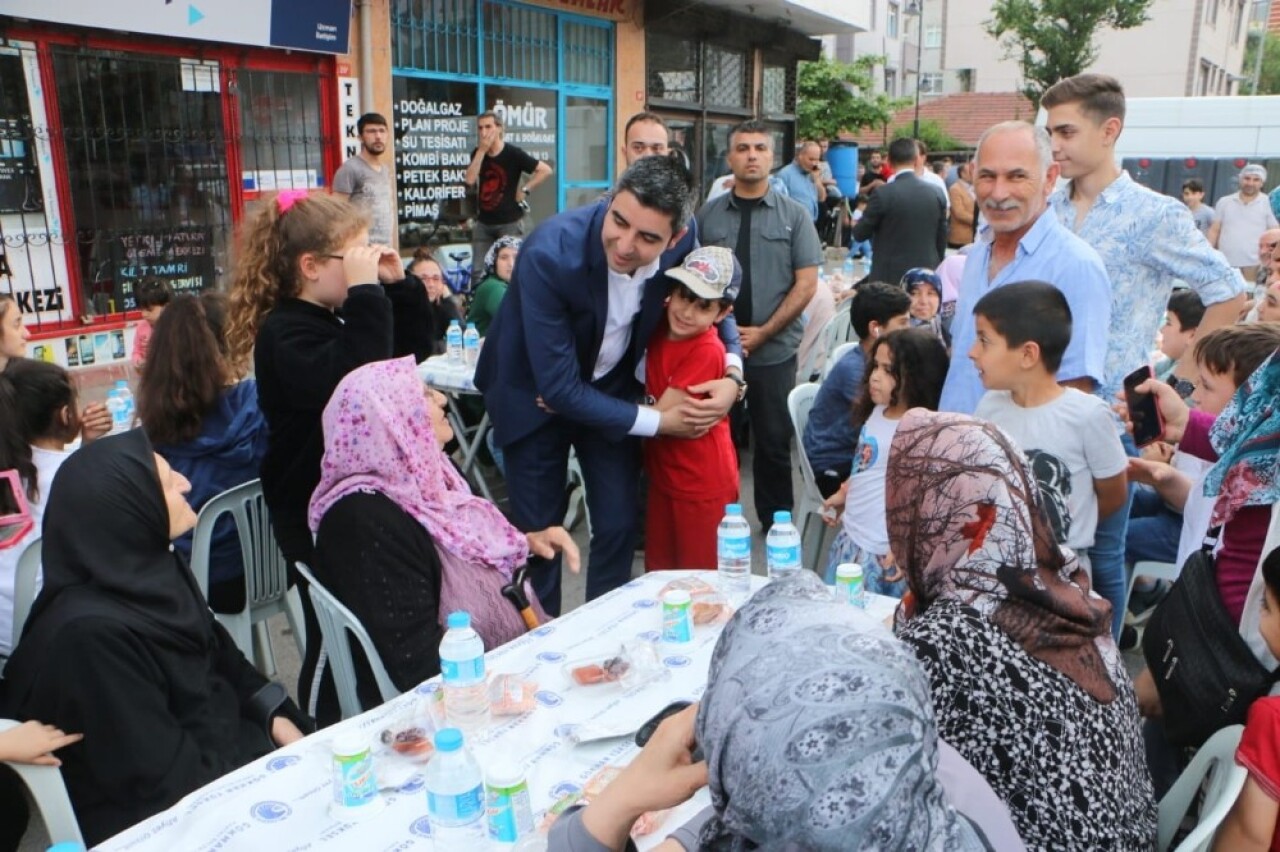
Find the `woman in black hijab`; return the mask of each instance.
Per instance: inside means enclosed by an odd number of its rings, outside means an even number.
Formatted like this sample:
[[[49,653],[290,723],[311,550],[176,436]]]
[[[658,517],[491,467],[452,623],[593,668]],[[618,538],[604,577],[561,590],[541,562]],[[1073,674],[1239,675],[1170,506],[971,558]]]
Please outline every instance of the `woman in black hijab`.
[[[85,839],[91,846],[168,807],[188,793],[255,758],[302,736],[299,726],[310,726],[279,684],[268,682],[243,656],[224,629],[214,621],[186,564],[169,543],[195,526],[196,516],[184,498],[190,484],[153,451],[141,429],[86,445],[65,462],[54,481],[43,523],[43,586],[5,673],[9,708],[17,719],[38,719],[84,734],[84,740],[62,751],[62,772]]]

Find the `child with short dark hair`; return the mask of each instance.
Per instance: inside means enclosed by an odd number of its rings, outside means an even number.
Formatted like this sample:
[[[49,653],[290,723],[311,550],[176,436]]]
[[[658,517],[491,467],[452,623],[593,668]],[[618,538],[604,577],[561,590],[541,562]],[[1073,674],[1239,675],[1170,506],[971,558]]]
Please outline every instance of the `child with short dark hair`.
[[[134,289],[136,305],[144,320],[135,326],[134,347],[132,359],[135,366],[141,370],[146,358],[147,348],[155,322],[172,299],[172,290],[164,279],[148,278],[136,285]]]
[[[1202,180],[1191,178],[1183,182],[1182,189],[1182,197],[1193,217],[1197,228],[1206,235],[1216,218],[1215,210],[1211,206],[1204,204],[1205,188]]]
[[[974,415],[989,420],[1004,430],[1025,453],[1039,485],[1047,513],[1060,543],[1072,548],[1087,567],[1087,550],[1093,543],[1097,521],[1124,505],[1127,499],[1126,457],[1112,412],[1101,398],[1059,385],[1056,374],[1072,335],[1072,316],[1065,296],[1055,287],[1042,281],[1014,283],[987,293],[974,308],[976,339],[968,354],[975,363],[986,391]],[[1094,577],[1094,587],[1115,606],[1117,631],[1124,603],[1125,577]]]
[[[1280,817],[1280,696],[1266,696],[1256,700],[1249,709],[1246,727],[1236,752],[1236,762],[1248,770],[1248,777],[1234,805],[1215,835],[1214,852],[1263,852],[1280,848],[1280,832],[1277,828]],[[1268,553],[1260,568],[1264,584],[1258,631],[1272,656],[1280,659],[1280,547]]]
[[[842,525],[830,549],[825,579],[833,584],[838,564],[853,562],[863,567],[867,591],[900,598],[907,589],[906,576],[890,550],[887,530],[885,484],[889,450],[901,419],[910,408],[936,410],[949,363],[945,346],[926,328],[905,328],[874,339],[869,349],[870,356],[859,396],[853,411],[853,421],[862,424],[851,462],[851,473],[839,490],[824,502],[825,509],[843,510],[843,518],[833,514],[825,519],[829,526]]]
[[[857,289],[850,307],[850,321],[860,343],[846,353],[830,368],[817,393],[802,437],[802,448],[813,470],[818,488],[824,498],[836,493],[850,474],[860,424],[854,423],[850,415],[870,357],[870,351],[876,340],[891,331],[908,327],[911,300],[901,287],[879,282],[868,282]]]
[[[1205,311],[1205,306],[1196,292],[1188,289],[1180,289],[1173,292],[1167,305],[1165,325],[1161,329],[1160,353],[1165,356],[1155,367],[1156,377],[1171,384],[1185,400],[1195,388],[1192,383],[1175,377],[1174,373],[1179,361],[1194,344],[1199,326]]]
[[[727,504],[738,502],[739,473],[728,421],[725,417],[700,439],[657,437],[645,442],[645,469],[649,481],[645,537],[645,570],[704,569],[716,566],[716,531]],[[725,350],[714,326],[730,312],[741,283],[742,271],[732,251],[722,247],[702,247],[690,253],[681,265],[665,272],[672,281],[666,305],[666,320],[656,331],[646,351],[646,403],[661,411],[676,407],[689,398],[688,388],[724,376]]]

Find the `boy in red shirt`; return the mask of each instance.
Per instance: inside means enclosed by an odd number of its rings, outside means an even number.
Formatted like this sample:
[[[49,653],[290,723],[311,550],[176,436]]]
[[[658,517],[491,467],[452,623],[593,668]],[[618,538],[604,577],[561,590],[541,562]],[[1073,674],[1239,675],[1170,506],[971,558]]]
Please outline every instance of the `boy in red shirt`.
[[[736,455],[726,417],[699,439],[656,437],[645,445],[645,465],[649,483],[645,545],[645,570],[680,569],[713,569],[717,566],[716,531],[727,504],[738,501],[739,477]],[[681,266],[666,271],[672,281],[666,306],[666,320],[656,331],[646,352],[646,403],[664,411],[690,398],[686,388],[724,376],[725,350],[713,326],[729,313],[740,288],[741,269],[731,250],[721,247],[703,247],[690,253]]]

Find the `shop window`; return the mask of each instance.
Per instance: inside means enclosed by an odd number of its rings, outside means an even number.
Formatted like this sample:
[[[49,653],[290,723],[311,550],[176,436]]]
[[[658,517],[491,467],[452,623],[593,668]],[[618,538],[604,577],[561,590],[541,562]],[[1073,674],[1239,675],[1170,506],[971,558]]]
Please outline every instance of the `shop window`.
[[[216,284],[218,273],[226,267],[231,218],[221,97],[216,75],[197,71],[177,58],[54,47],[53,58],[75,228],[76,256],[85,297],[83,314],[105,314],[133,308],[133,288],[142,278],[163,278],[177,291],[198,291]]]
[[[239,98],[241,112],[243,184],[247,190],[263,191],[293,189],[312,189],[326,184],[323,168],[323,146],[317,77],[308,74],[258,71],[243,71],[238,74]]]
[[[12,50],[0,48],[0,293],[14,298],[29,328],[75,318],[67,297],[67,274],[63,236],[48,213],[56,214],[56,204],[52,195],[52,169],[48,164],[48,129],[40,98],[31,99],[27,80],[37,77],[35,49]]]
[[[564,175],[565,181],[573,183],[600,182],[606,185],[609,181],[608,123],[609,117],[608,101],[591,98],[571,96],[566,99],[567,112],[565,119],[564,136],[565,152]]]
[[[556,15],[551,12],[493,2],[484,2],[484,57],[485,75],[492,77],[551,83],[558,81],[557,62],[558,44]]]
[[[400,68],[456,74],[479,75],[479,24],[475,0],[392,0],[391,13],[393,64]]]
[[[750,64],[744,51],[729,49],[712,44],[707,44],[705,50],[704,78],[705,100],[707,104],[720,107],[741,108],[746,107]]]
[[[648,93],[651,98],[660,100],[696,103],[701,102],[699,48],[697,41],[664,35],[658,36],[651,34],[646,39],[646,47],[648,70]]]
[[[613,34],[611,27],[577,22],[568,20],[563,23],[563,64],[564,82],[612,88],[613,84],[612,54]]]
[[[795,78],[791,71],[791,66],[766,64],[762,73],[762,86],[760,111],[762,115],[789,115],[795,113]]]

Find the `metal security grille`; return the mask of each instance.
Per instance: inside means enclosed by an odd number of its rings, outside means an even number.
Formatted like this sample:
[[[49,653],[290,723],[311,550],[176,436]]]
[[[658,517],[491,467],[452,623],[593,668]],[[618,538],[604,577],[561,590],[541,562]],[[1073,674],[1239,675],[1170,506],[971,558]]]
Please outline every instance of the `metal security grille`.
[[[786,65],[765,64],[762,73],[762,85],[760,113],[766,116],[781,116],[795,114],[796,93],[795,64]]]
[[[490,77],[549,83],[558,81],[557,64],[558,40],[556,17],[554,13],[486,1],[483,5],[485,74]]]
[[[323,151],[329,140],[322,135],[318,81],[315,75],[258,71],[242,71],[237,74],[241,112],[241,159],[245,182],[252,180],[257,190],[314,188],[324,184]]]
[[[701,67],[698,41],[665,35],[658,37],[651,34],[646,39],[646,54],[648,69],[648,95],[655,99],[695,104],[701,102],[700,71]]]
[[[612,56],[613,52],[613,35],[611,27],[586,24],[572,21],[565,21],[562,28],[563,40],[563,73],[565,82],[611,88],[613,84]]]
[[[704,68],[704,85],[705,101],[708,106],[739,108],[748,106],[748,87],[750,63],[746,52],[725,48],[708,43],[704,48],[705,55]]]
[[[393,0],[391,21],[393,34],[393,65],[400,68],[465,75],[479,75],[479,23],[476,0]]]
[[[85,313],[104,314],[133,308],[133,287],[145,278],[162,278],[176,290],[197,291],[215,284],[218,271],[225,267],[232,226],[220,86],[216,70],[176,58],[54,47],[53,60],[75,229],[76,256],[84,290]]]

